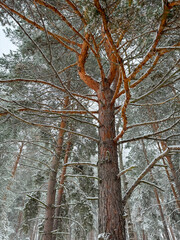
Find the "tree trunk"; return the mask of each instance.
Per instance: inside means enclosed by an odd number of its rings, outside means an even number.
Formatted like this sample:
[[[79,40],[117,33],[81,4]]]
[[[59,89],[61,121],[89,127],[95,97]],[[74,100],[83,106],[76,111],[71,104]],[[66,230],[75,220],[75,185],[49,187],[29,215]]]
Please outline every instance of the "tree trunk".
[[[180,201],[174,186],[172,182],[172,179],[169,172],[168,168],[165,168],[166,173],[171,187],[173,193],[177,206],[180,212]],[[164,166],[165,165],[166,165],[165,159],[163,158],[162,158]],[[160,148],[159,144],[158,142],[158,145]]]
[[[126,208],[125,207],[127,214],[126,220],[125,223],[126,221],[126,226],[128,238],[130,240],[135,240],[135,235],[134,228],[131,216],[131,212],[130,207],[128,200],[127,199]],[[119,148],[118,147],[119,154],[120,170],[121,171],[125,170],[124,169],[122,153],[123,150],[122,147],[124,145],[118,146]],[[127,191],[128,187],[128,183],[127,181],[126,176],[124,173],[122,176],[122,184],[124,192],[125,193]]]
[[[180,197],[180,183],[178,177],[177,172],[172,161],[170,156],[166,156],[167,161],[169,165],[173,178],[178,194],[179,199]],[[161,146],[163,150],[163,151],[167,149],[167,144],[163,141],[161,141]]]
[[[98,94],[99,102],[99,118],[100,122],[99,133],[100,138],[99,149],[98,169],[99,183],[99,239],[125,240],[125,222],[123,216],[123,209],[121,193],[121,185],[119,180],[117,177],[119,170],[118,166],[117,145],[113,140],[115,136],[115,129],[114,106],[110,104],[111,100],[113,96],[113,92],[110,88],[106,82],[104,88],[105,89],[101,89]]]
[[[175,198],[176,203],[178,207],[179,210],[180,208],[180,183],[173,164],[169,155],[168,155],[164,158],[166,158],[170,168],[171,172],[172,173],[174,182],[175,182],[176,190],[175,189],[174,185],[173,185],[171,177],[167,168],[165,168],[166,173],[169,180],[172,191]],[[157,118],[154,110],[153,107],[147,107],[147,108],[149,112],[149,116],[150,116],[152,120],[157,120]],[[157,144],[160,151],[160,153],[163,149],[163,151],[167,149],[167,145],[164,141],[160,141],[160,144],[158,141]],[[158,131],[159,127],[158,123],[152,125],[154,132]],[[163,164],[166,165],[165,160],[163,157]],[[160,136],[159,136],[160,138],[162,137]]]
[[[53,226],[54,216],[55,208],[54,208],[56,192],[56,178],[59,164],[59,160],[62,147],[63,139],[63,137],[64,131],[62,130],[59,131],[58,142],[55,156],[53,158],[51,168],[52,169],[50,173],[48,185],[47,200],[46,218],[44,228],[44,235],[43,240],[52,240],[52,236]],[[62,128],[62,124],[61,122],[61,126]],[[65,124],[64,121],[63,123]]]
[[[58,229],[58,223],[60,222],[58,218],[60,215],[61,207],[60,207],[62,199],[64,189],[64,185],[66,170],[67,167],[65,165],[68,161],[69,153],[71,146],[71,137],[69,133],[69,138],[67,144],[66,151],[64,159],[64,165],[62,169],[62,172],[60,178],[59,184],[60,186],[58,191],[56,204],[57,206],[55,212],[54,226],[53,229],[54,231]],[[56,239],[56,235],[54,234],[55,235],[51,238],[54,240]]]
[[[161,204],[161,203],[158,192],[156,188],[154,188],[154,191],[156,199],[159,209],[163,225],[164,229],[165,238],[168,240],[170,240],[168,229],[165,217],[163,211]],[[145,146],[144,142],[142,139],[142,144],[143,150],[145,157],[146,160],[148,165],[149,165],[149,162],[146,149]],[[150,177],[152,182],[154,181],[154,177],[152,171],[150,171]]]
[[[52,161],[51,168],[52,169],[49,176],[48,186],[47,197],[47,205],[45,221],[44,229],[44,233],[43,240],[52,240],[52,235],[54,219],[55,207],[54,208],[55,203],[56,189],[56,180],[59,164],[60,157],[63,143],[63,138],[65,130],[64,129],[66,125],[66,118],[62,118],[62,119],[58,136],[57,145],[55,152],[55,156],[54,156]],[[68,106],[69,101],[69,97],[65,97],[64,109],[65,108]]]
[[[176,240],[176,238],[175,238],[173,230],[170,224],[169,223],[169,227],[171,235],[172,240]]]
[[[154,189],[154,191],[156,198],[160,213],[162,221],[164,227],[164,231],[165,239],[170,240],[168,229],[166,221],[164,215],[160,200],[158,193],[156,189]]]
[[[142,230],[142,240],[147,240],[147,238],[144,230]]]

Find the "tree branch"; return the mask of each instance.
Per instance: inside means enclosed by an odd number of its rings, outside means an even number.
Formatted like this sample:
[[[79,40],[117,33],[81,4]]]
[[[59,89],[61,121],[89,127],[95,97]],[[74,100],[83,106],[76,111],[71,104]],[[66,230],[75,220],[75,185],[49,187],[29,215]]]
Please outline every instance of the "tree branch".
[[[76,166],[83,165],[90,166],[97,167],[97,164],[95,164],[88,162],[73,162],[65,164],[65,166]]]
[[[24,119],[16,115],[7,109],[2,107],[5,111],[15,118],[27,124],[29,124],[33,126],[44,127],[48,128],[52,128],[60,130],[65,130],[63,131],[69,132],[78,136],[81,136],[92,140],[98,143],[100,141],[92,137],[76,132],[63,128],[50,125],[48,125],[37,123],[31,122]]]
[[[83,110],[44,110],[46,109],[42,110],[30,108],[20,108],[18,109],[14,109],[13,112],[26,112],[30,111],[35,112],[39,112],[51,114],[87,114],[87,112]],[[9,111],[9,110],[4,112],[0,112],[0,117],[3,116],[10,114]],[[97,112],[99,111],[93,111],[90,113],[95,114],[99,113]]]
[[[47,208],[49,207],[45,204],[45,203],[34,197],[28,194],[27,195],[28,197],[34,200],[35,200]]]
[[[135,141],[143,139],[147,139],[151,137],[152,136],[157,135],[170,130],[177,125],[180,121],[180,119],[178,120],[174,123],[174,124],[167,128],[163,130],[152,133],[146,135],[140,136],[133,138],[125,140],[120,141],[117,143],[118,145],[123,143],[132,142],[130,141]]]
[[[96,92],[98,91],[99,87],[99,83],[95,81],[92,77],[86,74],[85,67],[85,63],[88,55],[88,51],[89,47],[87,43],[87,41],[84,41],[82,45],[81,52],[81,54],[79,54],[78,59],[78,72],[81,79],[84,83]],[[90,38],[90,34],[86,33],[85,38],[88,40]]]
[[[4,9],[9,13],[9,10],[12,14],[13,13],[18,16],[25,21],[31,25],[32,25],[38,29],[42,31],[46,31],[45,30],[42,26],[31,20],[26,17],[20,13],[13,9],[9,7],[1,1],[0,2],[0,7]],[[71,41],[68,39],[66,39],[66,38],[59,35],[53,33],[47,30],[47,33],[55,39],[62,45],[66,48],[73,52],[76,52],[74,53],[79,54],[75,49],[69,46],[62,41],[64,41],[70,44],[79,46],[80,48],[80,45],[75,42]]]
[[[126,173],[127,172],[132,170],[138,166],[134,165],[133,166],[129,166],[131,167],[125,169],[118,174],[117,177],[120,178],[120,176]]]
[[[180,145],[176,145],[178,146],[169,146],[166,150],[153,160],[152,161],[144,170],[135,181],[132,185],[127,191],[125,194],[124,198],[123,199],[123,204],[125,205],[127,201],[133,192],[135,188],[139,185],[143,177],[145,177],[149,171],[153,168],[158,161],[165,156],[171,151],[172,151],[176,150],[174,151],[180,150]]]
[[[69,5],[80,18],[86,27],[87,24],[86,21],[83,16],[78,9],[74,4],[74,2],[73,4],[70,0],[66,0],[66,1]]]
[[[159,28],[157,32],[156,37],[150,49],[142,61],[134,70],[132,74],[128,77],[129,81],[133,79],[134,79],[137,74],[142,68],[149,60],[150,59],[156,54],[156,48],[159,42],[165,26],[166,24],[166,20],[170,10],[168,6],[164,5],[164,10],[162,15],[161,22],[159,26]]]
[[[168,3],[168,7],[171,8],[175,6],[176,6],[180,5],[180,0],[176,1],[175,1]]]
[[[159,190],[164,192],[164,190],[155,184],[147,181],[141,180],[140,183],[143,183],[149,185],[158,189],[159,189]]]
[[[4,83],[19,82],[29,82],[38,83],[50,86],[63,92],[67,92],[65,91],[67,90],[54,84],[50,82],[45,81],[40,79],[29,79],[19,78],[15,78],[17,79],[12,79],[0,80],[0,83]],[[91,98],[87,96],[72,92],[71,91],[71,95],[82,98],[90,100],[96,102],[98,102],[98,100]]]

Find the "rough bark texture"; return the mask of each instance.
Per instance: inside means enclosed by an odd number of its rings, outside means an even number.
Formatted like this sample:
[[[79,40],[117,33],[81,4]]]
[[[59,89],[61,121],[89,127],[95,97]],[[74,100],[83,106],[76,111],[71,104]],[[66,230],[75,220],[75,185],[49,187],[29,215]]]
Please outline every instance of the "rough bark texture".
[[[125,222],[123,216],[123,209],[121,195],[121,185],[119,180],[117,177],[119,171],[118,167],[117,144],[113,140],[115,136],[115,127],[114,110],[114,106],[110,104],[111,100],[113,96],[113,92],[108,85],[108,83],[105,83],[105,87],[99,91],[98,96],[100,100],[99,103],[99,118],[101,126],[100,125],[99,132],[100,140],[99,147],[99,151],[98,172],[100,180],[99,183],[99,233],[102,239],[125,240]]]
[[[56,205],[59,207],[56,207],[55,214],[54,225],[53,229],[55,232],[58,228],[59,222],[58,217],[60,216],[61,208],[60,206],[61,204],[64,188],[64,184],[66,171],[67,166],[64,165],[62,169],[62,170],[59,183],[60,186],[58,190]],[[70,137],[69,135],[69,139],[67,143],[66,153],[64,159],[64,163],[65,165],[68,161],[69,153],[71,146],[71,142]],[[56,240],[56,236],[54,233],[54,237],[53,235],[52,240]]]
[[[54,219],[55,208],[54,208],[56,192],[56,178],[59,164],[59,160],[62,147],[63,140],[64,130],[60,130],[59,133],[57,146],[56,151],[55,157],[54,155],[51,166],[52,171],[50,173],[48,184],[47,202],[46,217],[44,228],[44,235],[43,240],[52,240],[53,223]],[[61,123],[61,127],[65,127],[65,121],[62,121]]]
[[[59,164],[60,157],[62,148],[64,132],[66,131],[64,129],[66,125],[66,118],[62,118],[62,120],[60,126],[61,130],[59,130],[58,138],[57,142],[57,146],[55,150],[55,156],[54,156],[52,161],[51,168],[52,169],[49,176],[48,186],[47,197],[47,205],[45,222],[44,229],[44,233],[43,240],[52,240],[53,233],[52,235],[54,221],[55,207],[54,208],[55,203],[56,191],[56,180]],[[64,108],[68,106],[69,101],[69,97],[65,97]]]

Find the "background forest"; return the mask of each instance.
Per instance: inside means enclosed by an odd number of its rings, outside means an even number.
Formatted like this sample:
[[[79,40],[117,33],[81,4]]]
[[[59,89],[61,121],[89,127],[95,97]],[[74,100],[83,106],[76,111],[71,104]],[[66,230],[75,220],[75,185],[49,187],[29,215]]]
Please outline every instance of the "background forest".
[[[0,20],[2,25],[6,27],[6,34],[17,47],[17,51],[12,51],[0,58],[0,228],[0,240],[55,240],[59,239],[70,240],[111,240],[180,240],[180,166],[179,162],[180,142],[179,124],[180,120],[180,97],[179,93],[180,81],[180,63],[179,59],[180,39],[180,1],[140,0],[96,0],[92,1],[80,0],[70,1],[66,0],[48,1],[36,0],[5,0],[0,2]],[[113,232],[111,224],[115,214],[108,204],[115,205],[115,198],[119,206],[121,234]],[[104,216],[105,205],[110,212]]]

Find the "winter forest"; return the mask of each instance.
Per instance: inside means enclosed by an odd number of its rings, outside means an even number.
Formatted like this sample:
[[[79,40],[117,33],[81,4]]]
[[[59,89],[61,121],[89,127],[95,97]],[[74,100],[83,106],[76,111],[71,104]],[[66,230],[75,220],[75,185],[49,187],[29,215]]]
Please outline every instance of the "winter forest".
[[[180,91],[180,51],[180,0],[0,0],[0,23],[5,30],[5,34],[18,49],[0,57],[0,235],[0,240],[176,240],[180,240]]]

